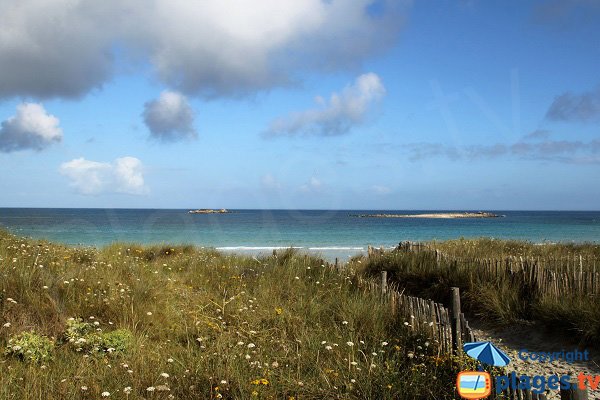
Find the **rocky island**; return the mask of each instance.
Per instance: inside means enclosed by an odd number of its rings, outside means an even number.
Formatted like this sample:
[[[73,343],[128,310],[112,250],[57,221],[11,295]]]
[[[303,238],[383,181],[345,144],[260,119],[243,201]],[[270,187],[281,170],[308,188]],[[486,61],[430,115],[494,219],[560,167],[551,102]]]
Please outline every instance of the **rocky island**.
[[[232,212],[226,209],[195,209],[197,210],[192,210],[188,211],[188,213],[193,214],[223,214],[230,213]]]
[[[471,218],[496,218],[501,216],[499,215],[487,212],[479,212],[465,212],[435,213],[411,214],[369,214],[351,215],[356,217],[365,218],[369,217],[372,218],[429,218],[448,219]]]

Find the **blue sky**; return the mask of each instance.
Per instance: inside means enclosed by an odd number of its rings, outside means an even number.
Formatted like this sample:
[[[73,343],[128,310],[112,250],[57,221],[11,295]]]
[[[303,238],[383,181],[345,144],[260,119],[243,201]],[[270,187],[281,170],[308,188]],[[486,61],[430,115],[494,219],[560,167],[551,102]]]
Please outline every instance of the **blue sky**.
[[[242,0],[194,2],[158,0],[92,3],[68,0],[0,2],[0,207],[254,208],[385,209],[597,209],[600,196],[600,3],[587,0],[532,2],[468,1],[264,0],[250,10]]]

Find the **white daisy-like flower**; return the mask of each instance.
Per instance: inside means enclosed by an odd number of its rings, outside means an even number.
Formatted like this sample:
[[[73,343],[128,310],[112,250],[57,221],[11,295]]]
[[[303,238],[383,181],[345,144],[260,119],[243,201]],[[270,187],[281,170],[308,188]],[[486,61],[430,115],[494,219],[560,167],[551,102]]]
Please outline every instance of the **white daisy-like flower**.
[[[354,345],[354,343],[350,341],[346,342],[347,345],[351,347],[355,346]]]
[[[250,343],[246,346],[249,348],[253,348],[256,347],[254,343]]]
[[[105,391],[101,393],[101,396],[104,397],[108,397],[110,396],[110,392],[106,391]]]
[[[150,392],[154,392],[155,391],[155,387],[151,386],[147,388],[146,391]]]
[[[132,392],[132,389],[129,385],[127,388],[126,386],[123,390],[124,393],[128,395],[129,394]]]
[[[170,377],[171,376],[167,373],[164,372],[160,374],[161,377],[166,379]]]

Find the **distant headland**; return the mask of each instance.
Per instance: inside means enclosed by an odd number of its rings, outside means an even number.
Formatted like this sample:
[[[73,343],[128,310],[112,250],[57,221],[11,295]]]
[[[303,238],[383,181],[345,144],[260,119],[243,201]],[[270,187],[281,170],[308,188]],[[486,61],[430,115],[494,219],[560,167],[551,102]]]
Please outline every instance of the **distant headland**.
[[[188,211],[188,213],[193,214],[223,214],[230,213],[232,212],[226,209],[194,209],[196,210],[192,210]]]
[[[449,213],[434,213],[412,214],[355,214],[350,216],[365,218],[427,218],[448,219],[471,218],[497,218],[502,216],[495,214],[487,212],[479,212],[471,212]]]

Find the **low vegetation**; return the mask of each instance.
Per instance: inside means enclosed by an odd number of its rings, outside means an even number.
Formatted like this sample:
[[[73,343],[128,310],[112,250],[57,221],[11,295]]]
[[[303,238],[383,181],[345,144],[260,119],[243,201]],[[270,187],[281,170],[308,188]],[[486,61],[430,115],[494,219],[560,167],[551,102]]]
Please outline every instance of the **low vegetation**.
[[[144,247],[133,244],[115,244],[105,248],[74,248],[17,237],[0,231],[0,347],[0,399],[77,399],[108,398],[131,399],[327,399],[453,399],[455,375],[464,361],[438,354],[435,346],[422,337],[411,336],[403,322],[392,315],[378,293],[358,289],[352,269],[339,272],[321,264],[318,259],[288,251],[273,257],[257,258],[233,256],[187,246],[164,246]]]
[[[356,257],[351,264],[362,274],[373,276],[384,270],[388,271],[389,278],[408,294],[431,299],[449,305],[450,287],[461,288],[463,308],[471,315],[502,325],[517,323],[535,323],[586,344],[598,343],[600,339],[600,273],[596,269],[596,262],[600,268],[600,246],[595,244],[547,244],[539,245],[526,242],[487,239],[471,240],[462,239],[397,249],[370,258]]]

